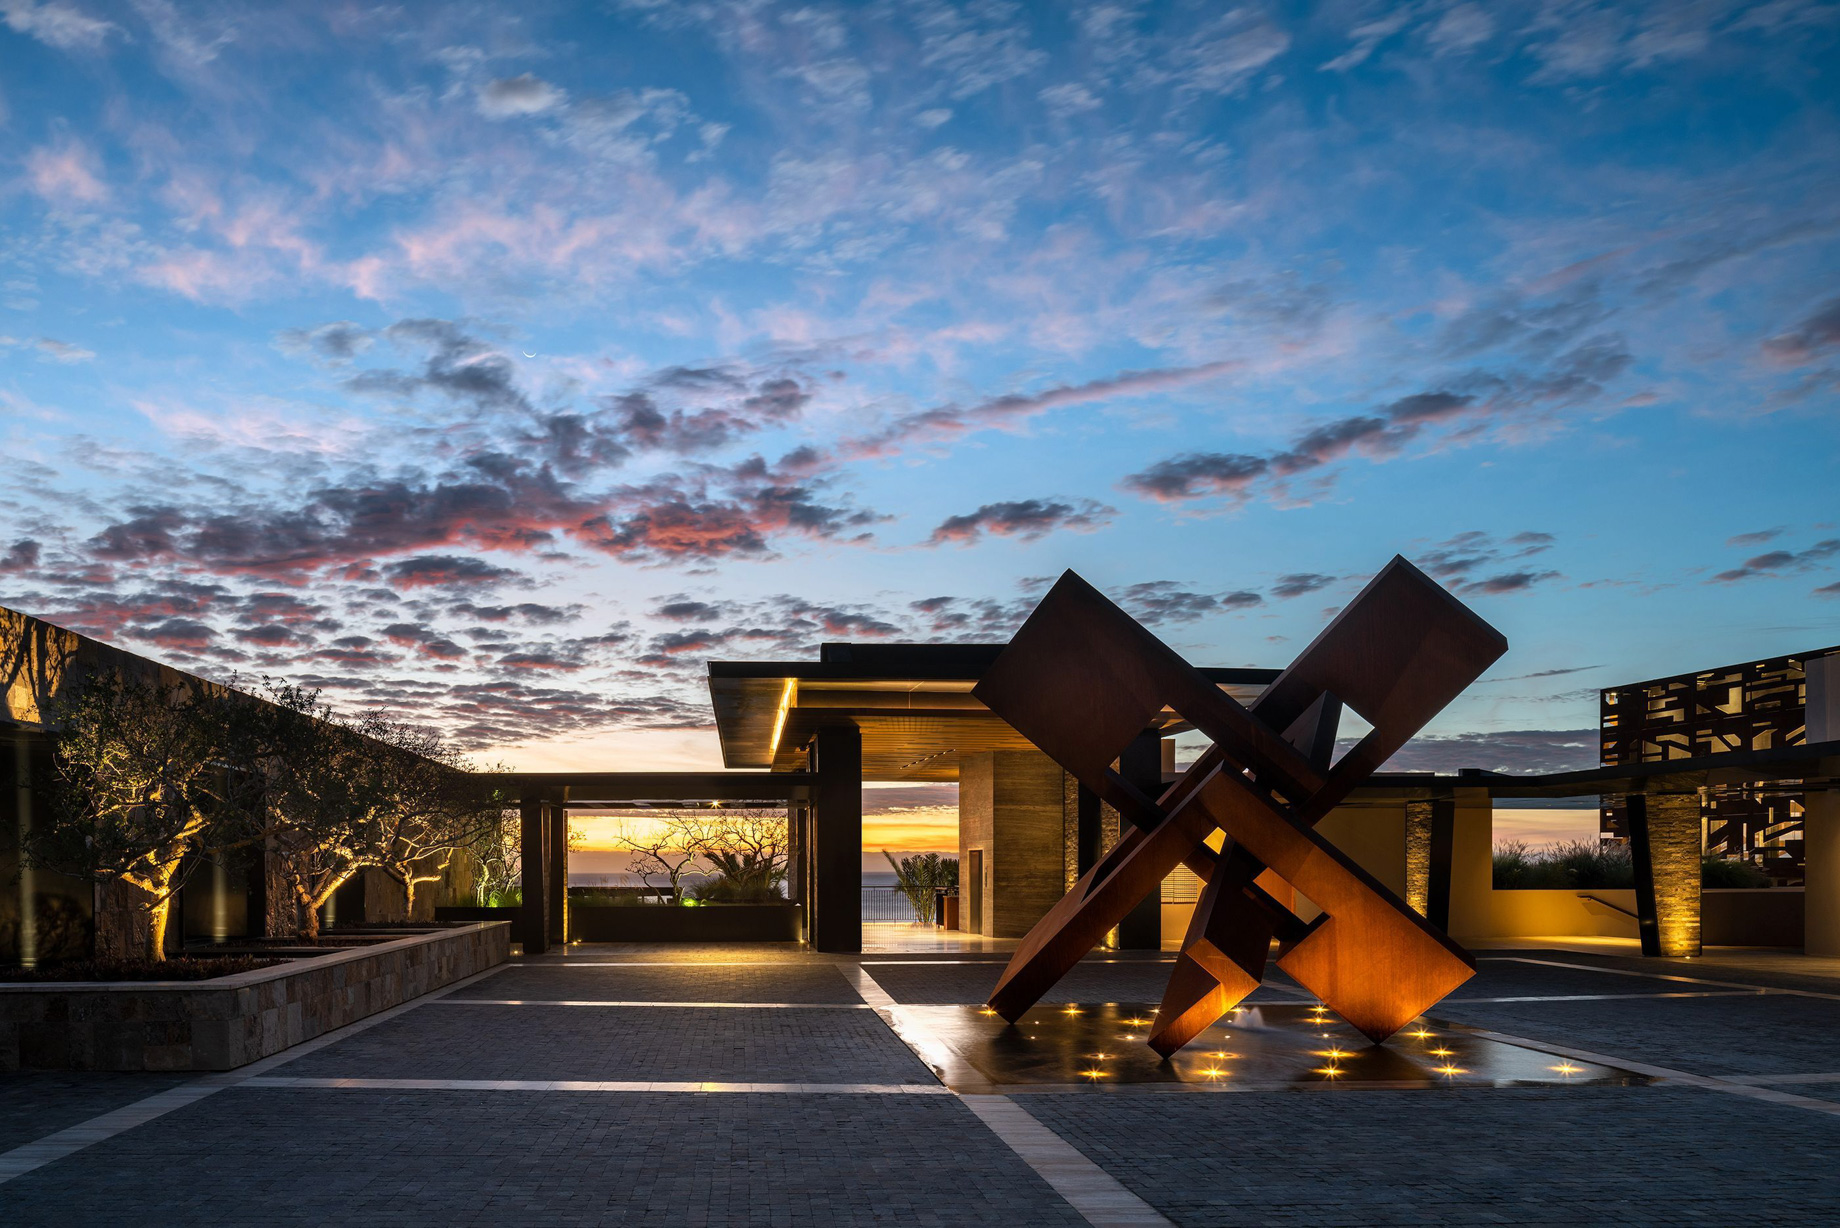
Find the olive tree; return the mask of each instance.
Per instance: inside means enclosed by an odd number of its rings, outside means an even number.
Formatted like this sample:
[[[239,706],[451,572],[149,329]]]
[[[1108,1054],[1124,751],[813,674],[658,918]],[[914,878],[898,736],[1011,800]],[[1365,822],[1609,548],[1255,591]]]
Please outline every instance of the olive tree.
[[[480,841],[470,850],[476,864],[475,897],[480,906],[497,906],[509,902],[514,892],[521,894],[522,870],[522,836],[520,811],[502,807],[496,811]]]
[[[272,701],[261,761],[264,780],[264,844],[291,907],[282,911],[282,924],[310,941],[318,938],[320,910],[357,871],[381,860],[383,810],[388,792],[388,769],[374,744],[323,705],[318,692],[271,682],[267,697]]]
[[[53,751],[60,782],[45,822],[35,825],[26,838],[25,855],[34,864],[101,883],[140,921],[124,936],[99,917],[99,943],[104,951],[162,961],[172,902],[202,853],[221,854],[247,836],[240,820],[251,802],[251,779],[239,766],[227,709],[235,697],[197,679],[115,671],[99,672],[68,688],[45,707],[45,720],[54,731]]]
[[[376,866],[404,891],[405,917],[413,920],[418,885],[439,881],[460,851],[490,850],[495,840],[502,840],[503,795],[489,775],[478,775],[439,731],[392,720],[380,712],[371,712],[358,723],[356,731],[368,740],[376,762],[379,797]]]

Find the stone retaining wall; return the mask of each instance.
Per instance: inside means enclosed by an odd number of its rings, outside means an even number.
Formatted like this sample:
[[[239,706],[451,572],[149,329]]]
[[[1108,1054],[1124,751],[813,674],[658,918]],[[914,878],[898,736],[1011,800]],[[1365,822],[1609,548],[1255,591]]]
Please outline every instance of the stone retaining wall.
[[[206,981],[184,982],[0,984],[0,1070],[220,1071],[236,1068],[480,972],[509,958],[510,925],[498,921],[413,936]]]

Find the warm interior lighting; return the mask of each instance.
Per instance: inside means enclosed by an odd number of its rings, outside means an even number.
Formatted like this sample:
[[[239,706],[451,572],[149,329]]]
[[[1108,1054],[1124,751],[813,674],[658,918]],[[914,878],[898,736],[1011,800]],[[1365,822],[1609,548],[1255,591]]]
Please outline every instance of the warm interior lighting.
[[[1447,1064],[1438,1068],[1438,1072],[1448,1077],[1464,1073],[1465,1071],[1452,1065]]]
[[[1211,1079],[1217,1079],[1227,1074],[1227,1071],[1217,1068],[1205,1068],[1200,1072],[1205,1076]]]
[[[1418,1039],[1428,1039],[1436,1034],[1421,1027],[1419,1029],[1408,1034]]]
[[[1092,1069],[1081,1072],[1084,1076],[1094,1080],[1107,1076],[1108,1072],[1097,1069]]]
[[[1082,1013],[1078,1007],[1074,1006],[1069,1006],[1063,1009],[1062,1013],[1071,1016],[1078,1015]]]
[[[1338,1076],[1343,1072],[1339,1069],[1332,1066],[1316,1068],[1315,1073],[1330,1077]]]
[[[777,708],[769,748],[769,758],[776,755],[788,714],[796,695],[796,679],[788,678],[784,683],[781,696]]]
[[[1568,1062],[1563,1062],[1550,1068],[1554,1071],[1568,1076],[1579,1072],[1583,1069]]]
[[[1429,1051],[1431,1055],[1441,1057],[1449,1057],[1453,1055],[1453,1051],[1446,1048],[1436,1048]]]

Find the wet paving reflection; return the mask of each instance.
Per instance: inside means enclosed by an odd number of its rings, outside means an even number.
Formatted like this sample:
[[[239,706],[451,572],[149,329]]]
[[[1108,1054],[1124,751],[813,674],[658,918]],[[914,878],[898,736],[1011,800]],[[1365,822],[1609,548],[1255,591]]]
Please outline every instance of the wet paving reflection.
[[[1157,1084],[1260,1090],[1345,1086],[1396,1088],[1610,1085],[1648,1082],[1644,1077],[1612,1067],[1570,1060],[1510,1044],[1483,1039],[1429,1020],[1411,1025],[1379,1047],[1322,1007],[1303,1004],[1257,1004],[1237,1009],[1166,1061],[1145,1044],[1156,1006],[1128,1003],[1037,1006],[1011,1026],[986,1008],[958,1005],[898,1005],[880,1012],[948,1087],[961,1092]]]

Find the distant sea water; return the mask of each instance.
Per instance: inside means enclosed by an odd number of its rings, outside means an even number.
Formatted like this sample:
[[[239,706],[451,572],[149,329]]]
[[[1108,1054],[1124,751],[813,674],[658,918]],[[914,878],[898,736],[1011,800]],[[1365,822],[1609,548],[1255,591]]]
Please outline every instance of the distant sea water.
[[[642,881],[636,876],[618,872],[571,871],[568,876],[569,885],[585,887],[640,886]],[[862,878],[863,887],[893,888],[897,882],[895,874],[890,871],[870,871],[864,870]],[[663,883],[661,877],[654,882]]]

